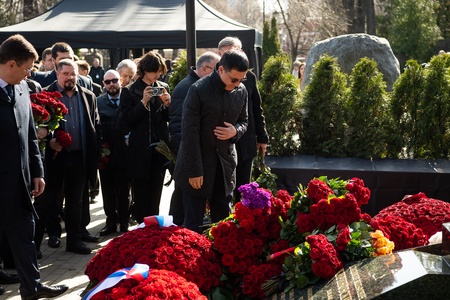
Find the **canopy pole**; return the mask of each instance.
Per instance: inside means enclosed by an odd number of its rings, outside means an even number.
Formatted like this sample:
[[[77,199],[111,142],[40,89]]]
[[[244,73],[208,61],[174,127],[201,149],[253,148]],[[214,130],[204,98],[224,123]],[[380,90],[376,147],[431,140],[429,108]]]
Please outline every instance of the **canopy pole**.
[[[188,74],[191,66],[196,66],[196,38],[195,15],[195,0],[186,0],[186,49]]]

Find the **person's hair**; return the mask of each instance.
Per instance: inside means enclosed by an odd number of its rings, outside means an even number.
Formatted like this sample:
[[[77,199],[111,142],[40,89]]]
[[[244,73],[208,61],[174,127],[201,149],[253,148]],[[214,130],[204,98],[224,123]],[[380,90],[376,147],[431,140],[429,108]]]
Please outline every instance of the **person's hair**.
[[[74,52],[70,45],[64,42],[58,42],[52,45],[52,56],[55,60],[57,58],[58,54],[58,52],[64,52],[62,53],[69,52],[73,58],[74,55]]]
[[[167,66],[167,71],[170,71],[172,68],[172,60],[170,59],[166,59],[165,62],[166,68]]]
[[[229,36],[224,38],[219,42],[218,46],[218,50],[221,51],[222,48],[229,47],[235,47],[241,49],[242,47],[242,43],[239,38]]]
[[[306,65],[306,63],[300,63],[298,69],[299,67],[298,72],[298,78],[301,79],[302,79],[302,77],[301,70],[300,70],[303,65],[307,66]]]
[[[144,55],[140,60],[137,67],[137,72],[139,76],[139,77],[143,77],[146,71],[147,72],[159,72],[160,69],[162,69],[162,73],[164,76],[167,72],[167,68],[165,64],[165,62],[163,58],[159,53],[151,51],[150,51]]]
[[[132,69],[133,73],[136,73],[137,71],[137,66],[135,62],[130,59],[125,59],[118,63],[116,70],[120,73],[122,68],[124,68],[124,67]]]
[[[35,61],[39,59],[39,55],[31,43],[26,40],[22,35],[18,34],[11,36],[4,41],[0,46],[0,64],[3,64],[11,60],[15,61],[19,64],[24,64],[27,60],[32,59]]]
[[[72,66],[75,70],[78,75],[78,66],[76,62],[71,59],[67,58],[60,60],[57,65],[57,70],[60,72],[64,65],[65,66]]]
[[[303,64],[299,61],[297,60],[296,61],[295,60],[293,64],[294,68],[295,66],[300,67],[301,64]]]
[[[248,59],[246,55],[243,51],[236,50],[232,50],[230,51],[226,51],[222,56],[218,64],[223,67],[225,71],[229,72],[232,70],[236,70],[239,72],[244,72],[248,70],[249,68],[249,63]]]
[[[105,77],[110,74],[114,74],[116,78],[117,77],[119,80],[120,76],[119,72],[115,71],[117,70],[109,69],[111,70],[107,70],[104,75],[103,77],[103,81]]]
[[[76,61],[76,63],[78,66],[79,67],[85,71],[87,71],[89,74],[90,68],[90,66],[88,62],[84,60],[80,60]]]
[[[220,60],[220,56],[217,54],[213,52],[209,51],[207,51],[198,58],[196,65],[196,69],[198,70],[207,64],[209,64],[214,61],[218,61]]]
[[[50,54],[51,56],[52,52],[52,48],[50,47],[49,47],[45,49],[44,50],[42,53],[42,61],[45,61],[46,60],[46,56]]]

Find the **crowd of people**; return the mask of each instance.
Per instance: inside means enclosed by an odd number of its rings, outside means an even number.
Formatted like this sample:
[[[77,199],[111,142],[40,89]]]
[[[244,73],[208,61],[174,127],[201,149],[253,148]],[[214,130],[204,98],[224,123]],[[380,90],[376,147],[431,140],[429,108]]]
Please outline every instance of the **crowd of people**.
[[[9,274],[0,268],[0,283],[21,282],[20,292],[23,299],[35,299],[56,297],[67,290],[68,286],[48,286],[40,283],[37,259],[42,258],[40,247],[46,232],[49,247],[61,247],[61,221],[63,219],[67,235],[65,251],[88,255],[92,251],[88,244],[97,242],[100,238],[88,232],[90,199],[100,185],[106,222],[98,235],[105,236],[118,232],[128,232],[131,220],[142,223],[145,217],[158,214],[166,169],[171,170],[175,183],[169,210],[176,224],[202,233],[206,207],[210,210],[211,222],[217,222],[229,215],[232,202],[240,199],[236,188],[251,181],[253,159],[259,150],[265,155],[268,139],[256,76],[249,69],[249,62],[237,37],[226,37],[219,42],[217,53],[207,51],[199,57],[195,66],[191,66],[187,76],[171,91],[167,82],[172,70],[172,62],[152,50],[135,60],[125,59],[114,68],[104,70],[97,57],[91,63],[76,58],[72,48],[67,43],[58,42],[43,51],[39,71],[32,70],[38,56],[33,46],[20,35],[15,35],[4,41],[0,47],[0,80],[1,130],[10,142],[0,149],[3,159],[2,184],[6,191],[0,198],[0,242],[21,251],[1,252],[4,264],[8,255],[19,274]],[[50,130],[35,127],[30,102],[30,93],[38,93],[42,90],[61,93],[60,101],[69,109],[58,127],[70,135],[71,143],[66,145]],[[177,157],[174,167],[155,147],[161,142],[165,142]],[[40,150],[38,142],[46,142],[45,150]]]

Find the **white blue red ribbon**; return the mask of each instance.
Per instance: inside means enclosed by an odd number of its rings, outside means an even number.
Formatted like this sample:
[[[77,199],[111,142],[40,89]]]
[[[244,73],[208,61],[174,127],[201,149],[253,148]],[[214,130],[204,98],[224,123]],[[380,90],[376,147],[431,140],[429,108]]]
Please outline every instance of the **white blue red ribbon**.
[[[173,220],[173,216],[171,215],[165,215],[167,216],[161,215],[152,215],[154,216],[150,216],[144,217],[144,222],[138,225],[137,228],[142,228],[146,226],[153,225],[158,225],[161,227],[167,227],[174,226]]]
[[[129,268],[125,268],[117,271],[110,275],[89,291],[81,300],[88,300],[96,294],[101,291],[110,288],[114,286],[119,282],[124,279],[128,279],[132,278],[136,280],[141,281],[147,278],[149,273],[149,265],[136,263],[133,267]]]

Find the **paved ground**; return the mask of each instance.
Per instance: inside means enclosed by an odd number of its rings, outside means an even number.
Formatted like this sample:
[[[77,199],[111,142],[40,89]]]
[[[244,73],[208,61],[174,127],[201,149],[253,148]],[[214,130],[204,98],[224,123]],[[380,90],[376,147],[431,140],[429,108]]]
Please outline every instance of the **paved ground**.
[[[41,247],[43,258],[39,260],[41,275],[41,281],[46,284],[52,285],[59,284],[65,284],[69,286],[69,290],[64,295],[52,299],[77,300],[81,300],[80,295],[89,283],[88,277],[84,273],[86,265],[99,249],[107,244],[111,239],[120,234],[120,233],[110,235],[106,237],[100,237],[99,243],[87,243],[88,246],[95,250],[89,255],[83,255],[66,252],[65,250],[66,240],[64,232],[61,241],[61,247],[57,249],[51,248],[47,246],[47,238],[43,243]],[[101,195],[96,198],[96,202],[91,205],[91,222],[88,229],[92,235],[98,235],[99,231],[105,226],[105,217],[102,204],[102,200]],[[18,283],[13,285],[2,285],[6,290],[5,294],[0,295],[0,299],[16,300],[20,300],[19,287]],[[167,214],[173,187],[164,187],[160,209],[160,214]],[[13,273],[16,271],[7,269],[9,272]]]

